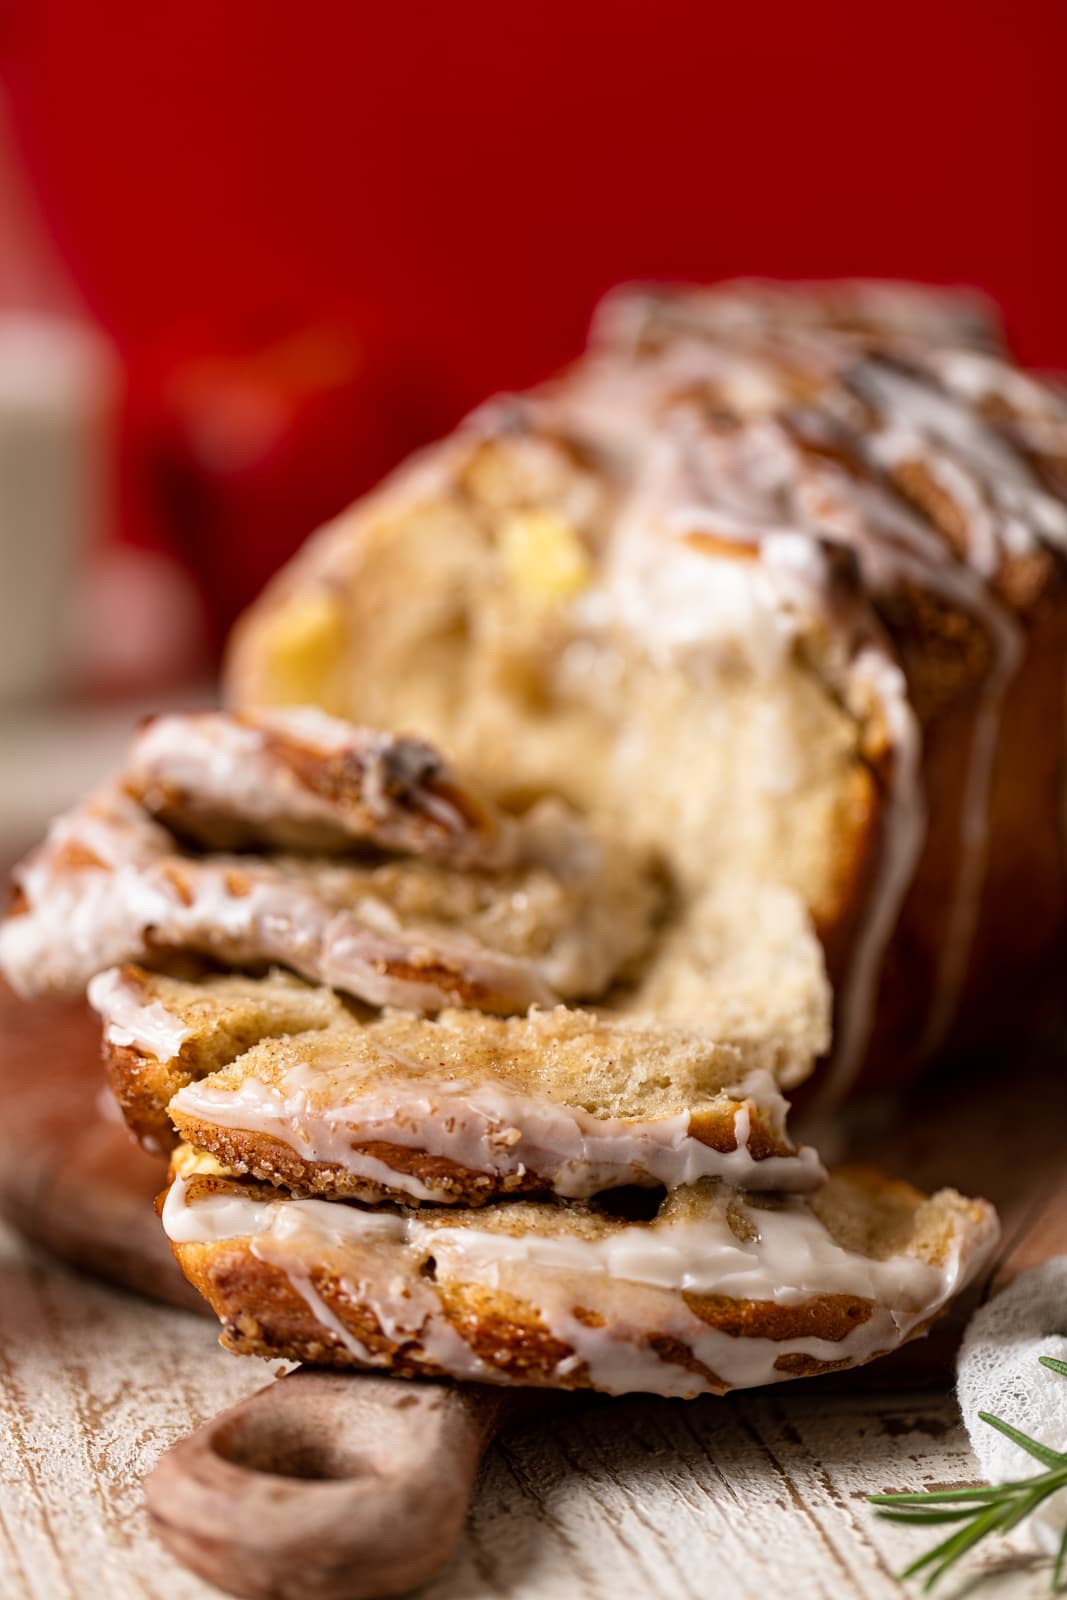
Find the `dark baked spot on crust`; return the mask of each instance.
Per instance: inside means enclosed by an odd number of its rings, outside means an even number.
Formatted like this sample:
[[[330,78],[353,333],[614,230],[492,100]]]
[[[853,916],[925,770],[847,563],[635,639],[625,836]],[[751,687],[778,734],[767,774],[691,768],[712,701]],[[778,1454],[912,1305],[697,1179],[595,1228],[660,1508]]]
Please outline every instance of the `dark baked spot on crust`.
[[[828,1361],[822,1360],[800,1353],[786,1353],[775,1359],[775,1369],[792,1377],[810,1377],[847,1369],[854,1364],[849,1358]]]
[[[740,1102],[731,1102],[728,1108],[714,1108],[696,1110],[690,1115],[689,1132],[694,1139],[721,1153],[730,1153],[737,1149],[735,1117]],[[778,1136],[766,1121],[759,1107],[749,1103],[750,1126],[746,1147],[754,1159],[761,1160],[774,1156],[792,1156],[797,1149],[789,1139]]]
[[[28,914],[31,908],[29,899],[20,884],[12,885],[6,914],[8,918],[12,918]]]
[[[733,1337],[759,1337],[781,1341],[799,1338],[818,1338],[839,1343],[870,1318],[874,1309],[873,1303],[866,1299],[845,1294],[822,1295],[797,1305],[782,1305],[771,1301],[737,1300],[725,1296],[682,1291],[682,1297],[688,1307],[700,1320]]]
[[[652,1335],[645,1342],[665,1364],[683,1368],[701,1378],[711,1391],[725,1394],[730,1387],[717,1373],[697,1358],[689,1347],[675,1338],[664,1335]]]

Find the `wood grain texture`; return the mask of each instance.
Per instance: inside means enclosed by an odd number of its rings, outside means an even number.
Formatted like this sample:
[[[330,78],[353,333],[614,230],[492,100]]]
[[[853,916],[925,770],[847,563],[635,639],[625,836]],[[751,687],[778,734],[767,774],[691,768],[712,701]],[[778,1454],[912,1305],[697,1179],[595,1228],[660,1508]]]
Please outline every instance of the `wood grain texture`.
[[[922,1543],[923,1535],[877,1522],[862,1498],[867,1492],[973,1482],[976,1468],[946,1392],[833,1392],[800,1383],[771,1392],[689,1402],[637,1400],[553,1402],[496,1443],[485,1459],[468,1528],[455,1558],[421,1600],[685,1600],[761,1600],[788,1592],[791,1600],[900,1600],[894,1572]],[[150,1535],[140,1484],[166,1445],[263,1384],[268,1367],[221,1352],[210,1324],[194,1316],[124,1294],[55,1265],[4,1230],[0,1235],[0,1596],[12,1600],[210,1600],[219,1593],[175,1565]],[[1015,1556],[981,1590],[990,1600],[1033,1600],[1047,1592],[1048,1566]],[[975,1564],[997,1569],[1005,1553],[993,1545]]]
[[[198,1311],[206,1309],[178,1269],[153,1210],[152,1200],[166,1183],[167,1160],[146,1154],[133,1140],[108,1096],[100,1055],[100,1024],[83,1000],[20,1001],[0,983],[0,1216],[56,1255],[120,1284]]]

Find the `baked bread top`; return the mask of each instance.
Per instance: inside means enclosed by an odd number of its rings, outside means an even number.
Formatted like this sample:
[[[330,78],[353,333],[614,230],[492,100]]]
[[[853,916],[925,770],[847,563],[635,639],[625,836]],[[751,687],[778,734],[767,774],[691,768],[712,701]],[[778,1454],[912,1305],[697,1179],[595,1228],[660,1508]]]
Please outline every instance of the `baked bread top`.
[[[988,1259],[998,1232],[991,1209],[946,1190],[930,1198],[872,1172],[841,1172],[813,1197],[752,1196],[715,1181],[671,1192],[652,1218],[624,1217],[599,1203],[508,1201],[470,1212],[440,1208],[411,1213],[280,1197],[275,1190],[229,1177],[184,1148],[161,1214],[178,1261],[223,1320],[222,1342],[235,1351],[342,1366],[385,1368],[401,1374],[440,1373],[480,1381],[688,1396],[847,1367],[885,1353],[921,1330]]]
[[[596,310],[590,343],[626,348],[692,336],[723,337],[774,332],[823,334],[867,352],[892,349],[904,344],[916,349],[945,346],[1004,355],[1004,332],[994,303],[978,291],[885,280],[849,279],[801,282],[745,279],[704,286],[628,283],[608,293]]]
[[[440,740],[498,797],[553,791],[611,816],[627,837],[662,851],[681,897],[698,896],[727,868],[800,892],[824,938],[836,992],[835,1060],[826,1082],[844,1093],[875,1044],[891,1074],[991,1022],[998,983],[1014,992],[1064,938],[1063,751],[1042,741],[1040,725],[1063,727],[1067,648],[1067,402],[1060,391],[1011,365],[993,318],[977,299],[882,285],[733,286],[710,290],[618,291],[595,320],[588,352],[554,384],[490,404],[311,541],[238,626],[230,658],[229,695],[242,707],[311,702],[385,726],[413,727]]]

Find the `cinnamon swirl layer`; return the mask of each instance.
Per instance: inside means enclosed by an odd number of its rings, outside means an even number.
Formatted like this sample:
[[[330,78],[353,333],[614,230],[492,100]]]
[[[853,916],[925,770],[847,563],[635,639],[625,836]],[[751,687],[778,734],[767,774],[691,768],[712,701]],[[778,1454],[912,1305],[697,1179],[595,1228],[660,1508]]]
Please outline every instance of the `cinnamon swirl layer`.
[[[248,731],[245,721],[216,715],[196,734],[197,718],[160,719],[136,744],[131,773],[157,772],[139,801],[129,772],[53,823],[44,844],[15,870],[16,902],[0,930],[0,965],[21,993],[75,992],[109,966],[131,961],[159,964],[189,951],[236,968],[277,964],[373,1005],[399,1005],[426,1012],[460,1004],[503,1015],[566,999],[593,999],[629,972],[648,944],[662,905],[662,885],[649,860],[586,824],[564,804],[547,798],[514,819],[497,818],[474,840],[418,800],[415,817],[389,811],[395,800],[365,801],[372,822],[397,844],[404,838],[422,854],[386,859],[218,852],[190,849],[153,815],[153,807],[191,827],[222,814],[232,772],[215,792],[203,776],[196,791],[188,774],[177,801],[179,767],[167,767],[156,748],[164,732],[195,750],[197,738],[240,744]],[[261,806],[235,786],[225,818],[242,839],[302,818],[300,805],[267,788]],[[495,866],[468,865],[472,854],[497,852],[506,837],[508,859]],[[344,749],[366,740],[362,731],[332,727]],[[315,795],[309,804],[316,828],[327,804]],[[429,858],[443,854],[447,836],[458,857],[455,863]],[[346,821],[361,813],[354,798],[341,806]],[[155,740],[151,762],[144,741]]]

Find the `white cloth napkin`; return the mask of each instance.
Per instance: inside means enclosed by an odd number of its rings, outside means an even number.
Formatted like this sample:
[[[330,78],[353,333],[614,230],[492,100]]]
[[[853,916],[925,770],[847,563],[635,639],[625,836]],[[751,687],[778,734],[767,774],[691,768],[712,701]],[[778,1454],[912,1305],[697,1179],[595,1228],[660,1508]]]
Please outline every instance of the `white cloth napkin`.
[[[1040,1365],[1038,1358],[1045,1354],[1067,1362],[1067,1256],[1058,1257],[1020,1275],[1010,1286],[975,1313],[967,1329],[958,1360],[957,1393],[966,1429],[984,1477],[992,1483],[1034,1476],[1045,1470],[1040,1463],[979,1418],[979,1410],[994,1414],[1032,1438],[1059,1451],[1067,1450],[1067,1378]],[[1039,1549],[1054,1555],[1067,1525],[1067,1490],[1061,1490],[1045,1501],[1019,1532],[1027,1532]]]

